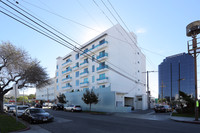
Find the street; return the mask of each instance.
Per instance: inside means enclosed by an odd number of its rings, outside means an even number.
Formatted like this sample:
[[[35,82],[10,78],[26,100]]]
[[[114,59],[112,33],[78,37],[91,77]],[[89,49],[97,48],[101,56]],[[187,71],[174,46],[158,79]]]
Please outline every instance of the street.
[[[128,113],[116,113],[108,115],[96,115],[83,112],[73,112],[55,111],[50,109],[46,110],[46,111],[52,114],[55,118],[54,122],[39,124],[35,124],[31,125],[31,128],[36,128],[36,126],[38,126],[42,128],[42,132],[63,133],[98,133],[127,133],[131,132],[138,133],[170,133],[179,133],[179,132],[183,133],[196,132],[200,130],[200,125],[196,124],[192,124],[176,122],[169,119],[169,113],[159,113],[155,114],[154,112],[146,113],[148,114]]]

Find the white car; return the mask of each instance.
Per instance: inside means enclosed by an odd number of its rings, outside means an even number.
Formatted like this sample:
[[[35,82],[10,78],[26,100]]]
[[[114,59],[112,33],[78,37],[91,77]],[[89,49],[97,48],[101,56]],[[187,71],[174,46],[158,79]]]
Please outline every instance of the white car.
[[[15,109],[14,111],[13,109],[13,115],[15,116],[18,115],[16,116],[21,117],[23,113],[24,113],[27,108],[29,108],[29,106],[25,105],[18,105],[17,108],[17,114]]]
[[[69,105],[66,107],[64,107],[64,111],[72,111],[70,112],[78,111],[82,111],[82,109],[80,105]]]

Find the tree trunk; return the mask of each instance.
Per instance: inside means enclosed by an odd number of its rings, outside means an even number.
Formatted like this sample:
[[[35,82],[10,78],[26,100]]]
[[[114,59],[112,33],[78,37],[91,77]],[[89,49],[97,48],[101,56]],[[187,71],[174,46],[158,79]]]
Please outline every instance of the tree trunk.
[[[91,102],[90,104],[90,112],[91,110]]]
[[[0,94],[0,113],[3,113],[4,112],[3,107],[3,96],[5,95]]]

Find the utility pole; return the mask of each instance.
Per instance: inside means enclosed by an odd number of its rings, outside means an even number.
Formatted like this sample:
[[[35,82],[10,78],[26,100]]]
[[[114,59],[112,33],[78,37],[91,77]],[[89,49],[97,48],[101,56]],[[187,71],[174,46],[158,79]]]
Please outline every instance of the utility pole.
[[[195,80],[195,104],[196,102],[195,106],[196,104],[195,109],[195,121],[198,121],[198,111],[199,113],[198,109],[199,107],[198,98],[197,83],[197,64],[196,59],[197,55],[195,54],[200,53],[199,48],[200,50],[200,47],[199,47],[196,45],[200,43],[197,43],[197,39],[196,37],[200,32],[200,21],[195,21],[187,25],[186,30],[186,34],[188,37],[192,37],[192,43],[191,45],[189,40],[188,43],[188,53],[194,56],[194,64]]]
[[[161,91],[161,103],[163,103],[163,87],[167,87],[163,85],[163,80],[160,87],[162,88]]]
[[[156,71],[147,71],[142,73],[147,73],[147,97],[148,109],[150,109],[150,96],[149,83],[149,73],[152,72],[158,72]]]

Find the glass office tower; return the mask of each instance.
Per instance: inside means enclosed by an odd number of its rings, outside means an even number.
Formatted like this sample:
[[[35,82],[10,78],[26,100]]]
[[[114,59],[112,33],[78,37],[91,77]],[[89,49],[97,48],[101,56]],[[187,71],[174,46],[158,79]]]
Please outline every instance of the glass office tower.
[[[180,91],[182,91],[186,93],[194,96],[195,94],[195,83],[194,64],[194,60],[193,56],[190,55],[185,53],[181,53],[181,54],[174,55],[172,56],[166,57],[163,61],[159,66],[159,98],[166,98],[168,101],[173,100],[178,98],[179,80],[180,82]]]

